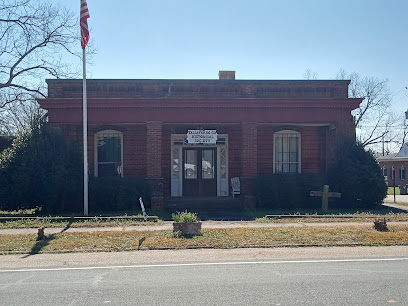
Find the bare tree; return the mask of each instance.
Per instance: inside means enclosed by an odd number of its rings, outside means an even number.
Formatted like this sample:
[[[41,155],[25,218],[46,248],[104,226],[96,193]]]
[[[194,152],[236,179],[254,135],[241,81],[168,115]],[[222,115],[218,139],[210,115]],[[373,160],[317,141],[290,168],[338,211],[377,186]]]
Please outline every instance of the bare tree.
[[[30,126],[30,122],[35,118],[41,115],[45,115],[45,110],[41,109],[38,103],[34,100],[23,100],[8,104],[3,108],[0,109],[0,135],[15,135],[21,132]]]
[[[68,63],[64,61],[69,55],[75,55],[74,50],[79,48],[79,28],[77,18],[72,12],[62,7],[39,0],[0,0],[0,119],[4,121],[7,116],[18,110],[17,106],[25,102],[30,103],[39,97],[46,97],[43,84],[46,77],[58,78],[63,77],[71,77],[77,74]]]
[[[302,75],[303,78],[307,80],[317,80],[318,78],[318,73],[314,71],[310,70],[312,69],[307,69]]]
[[[391,100],[391,94],[389,88],[387,79],[379,79],[375,77],[363,77],[356,73],[348,73],[341,69],[337,75],[337,79],[347,79],[351,80],[349,88],[349,96],[352,98],[364,98],[358,109],[353,112],[358,139],[363,146],[370,146],[381,143],[386,135],[389,134],[395,124],[390,112]]]

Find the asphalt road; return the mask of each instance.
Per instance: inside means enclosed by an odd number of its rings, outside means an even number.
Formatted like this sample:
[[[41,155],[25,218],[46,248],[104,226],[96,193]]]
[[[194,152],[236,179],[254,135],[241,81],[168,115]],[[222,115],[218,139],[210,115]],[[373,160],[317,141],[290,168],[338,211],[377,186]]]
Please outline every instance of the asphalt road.
[[[66,259],[77,256],[85,258],[85,254],[53,254],[48,257],[13,257],[0,256],[0,279],[0,305],[220,305],[386,305],[392,303],[408,305],[408,264],[407,247],[373,248],[315,248],[272,250],[267,249],[233,250],[190,250],[181,251],[110,253],[92,255],[87,259],[62,263],[61,258]],[[107,256],[114,266],[101,259]],[[137,260],[139,254],[143,254],[143,260]],[[117,260],[123,256],[131,259],[125,260]],[[17,261],[20,265],[12,265]]]

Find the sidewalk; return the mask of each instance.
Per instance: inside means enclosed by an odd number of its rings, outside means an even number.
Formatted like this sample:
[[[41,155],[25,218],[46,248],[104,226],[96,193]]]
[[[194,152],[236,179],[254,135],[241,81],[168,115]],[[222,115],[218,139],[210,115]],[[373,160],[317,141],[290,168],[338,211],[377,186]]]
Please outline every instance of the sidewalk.
[[[401,203],[408,204],[408,195],[395,195],[396,203]],[[394,203],[394,195],[387,195],[387,196],[384,200],[384,202],[389,203]],[[408,207],[405,208],[408,209]]]
[[[325,222],[307,223],[299,222],[277,223],[263,223],[252,221],[202,221],[202,229],[223,228],[255,228],[286,227],[307,227],[340,226],[372,226],[373,222]],[[116,231],[149,231],[172,230],[172,221],[167,221],[162,225],[152,225],[117,227],[97,227],[75,228],[70,228],[66,229],[62,228],[45,228],[45,235],[65,232],[69,233],[80,232],[93,232]],[[37,228],[23,228],[21,229],[0,229],[0,235],[37,234]],[[408,225],[408,222],[387,222],[388,225],[401,224]]]

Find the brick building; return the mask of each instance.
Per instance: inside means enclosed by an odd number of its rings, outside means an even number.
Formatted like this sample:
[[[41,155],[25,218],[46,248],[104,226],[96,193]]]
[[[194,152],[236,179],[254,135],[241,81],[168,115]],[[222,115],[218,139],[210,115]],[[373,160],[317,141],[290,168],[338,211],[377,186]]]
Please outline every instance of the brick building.
[[[289,81],[267,80],[235,80],[234,72],[220,72],[218,80],[87,80],[88,104],[88,150],[90,173],[96,176],[114,175],[146,178],[153,188],[152,206],[165,205],[167,200],[182,197],[231,197],[230,178],[239,177],[241,182],[241,200],[243,205],[255,206],[253,187],[255,177],[261,173],[284,172],[308,172],[325,174],[333,158],[336,144],[346,137],[353,137],[355,133],[351,111],[357,108],[362,99],[348,99],[348,80],[303,80]],[[50,124],[60,127],[67,137],[82,143],[82,80],[48,80],[48,97],[39,101],[42,108],[48,110]]]
[[[393,187],[395,181],[395,186],[407,185],[408,183],[406,176],[406,169],[408,169],[408,144],[404,144],[398,154],[393,154],[382,156],[377,157],[377,161],[379,162],[381,169],[382,167],[383,174],[387,181],[388,185]]]

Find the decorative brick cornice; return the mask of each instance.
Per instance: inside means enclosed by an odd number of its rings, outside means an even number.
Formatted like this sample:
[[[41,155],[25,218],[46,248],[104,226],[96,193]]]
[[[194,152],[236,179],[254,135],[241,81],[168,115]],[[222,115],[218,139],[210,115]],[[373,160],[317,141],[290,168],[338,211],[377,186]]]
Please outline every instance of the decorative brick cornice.
[[[348,94],[348,85],[350,81],[346,80],[101,80],[89,79],[87,82],[87,93],[89,98],[116,98],[120,97],[125,98],[146,98],[169,99],[174,98],[178,99],[213,98],[253,98],[257,99],[268,98],[288,98],[293,99],[316,98],[347,98]],[[78,98],[82,97],[82,80],[73,79],[69,80],[57,79],[59,80],[47,80],[48,88],[49,98]]]

